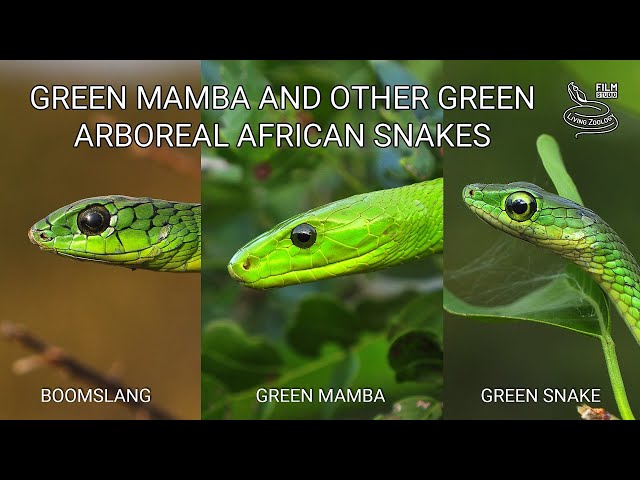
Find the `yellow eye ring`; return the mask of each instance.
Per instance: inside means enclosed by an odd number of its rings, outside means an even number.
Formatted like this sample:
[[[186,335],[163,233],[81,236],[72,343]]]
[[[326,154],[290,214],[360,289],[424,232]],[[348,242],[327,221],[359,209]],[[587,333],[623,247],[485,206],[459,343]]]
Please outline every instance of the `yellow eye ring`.
[[[523,191],[510,194],[505,201],[505,209],[510,218],[518,222],[522,222],[530,219],[537,210],[537,203],[535,198],[530,193]]]

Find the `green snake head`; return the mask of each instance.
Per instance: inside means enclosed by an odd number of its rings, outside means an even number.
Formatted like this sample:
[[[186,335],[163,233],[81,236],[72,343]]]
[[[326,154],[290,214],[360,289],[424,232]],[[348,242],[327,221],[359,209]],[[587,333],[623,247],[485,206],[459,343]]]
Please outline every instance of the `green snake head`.
[[[507,233],[555,253],[573,262],[591,274],[613,301],[618,311],[627,323],[636,340],[640,343],[640,267],[632,254],[619,236],[604,220],[591,210],[530,183],[518,182],[506,184],[470,184],[464,188],[462,197],[466,205],[480,218],[489,224]]]
[[[517,182],[506,184],[470,184],[463,189],[463,202],[483,221],[509,234],[534,244],[551,250],[584,266],[579,260],[586,250],[593,252],[610,240],[609,235],[604,232],[610,228],[596,213],[567,199],[546,191],[534,184],[523,182]]]
[[[198,271],[200,266],[200,205],[143,198],[110,195],[81,200],[56,210],[32,226],[28,233],[29,239],[43,250],[82,260],[88,260],[124,266],[134,269],[139,268],[163,271]]]
[[[442,178],[413,185],[352,196],[306,212],[284,221],[247,244],[234,255],[227,266],[231,277],[249,287],[263,289],[297,284],[345,275],[366,272],[385,268],[442,250]]]

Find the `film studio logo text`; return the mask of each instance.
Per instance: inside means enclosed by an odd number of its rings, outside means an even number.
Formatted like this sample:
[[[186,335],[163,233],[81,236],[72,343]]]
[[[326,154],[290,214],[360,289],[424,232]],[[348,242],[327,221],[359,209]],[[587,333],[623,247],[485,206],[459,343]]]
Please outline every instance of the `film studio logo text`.
[[[600,134],[609,133],[615,130],[618,126],[618,120],[607,104],[601,101],[595,100],[590,100],[582,89],[574,82],[570,82],[567,87],[569,97],[573,103],[563,114],[564,121],[573,128],[579,130],[575,135],[576,139],[585,134]],[[618,83],[596,83],[595,88],[595,98],[612,99],[618,98]]]

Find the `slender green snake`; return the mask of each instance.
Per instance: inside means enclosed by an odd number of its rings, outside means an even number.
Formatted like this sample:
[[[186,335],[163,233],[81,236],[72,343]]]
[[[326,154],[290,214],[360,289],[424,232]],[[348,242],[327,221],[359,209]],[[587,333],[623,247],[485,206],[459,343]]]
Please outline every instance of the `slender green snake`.
[[[636,340],[640,344],[640,266],[616,232],[593,211],[530,183],[517,182],[508,184],[468,184],[463,191],[463,200],[476,215],[487,223],[505,232],[560,255],[590,273],[608,295],[627,324]]]
[[[30,240],[44,250],[72,258],[106,263],[135,269],[139,268],[167,272],[199,272],[201,264],[201,204],[176,202],[147,198],[138,198],[115,195],[109,195],[81,200],[56,210],[32,226],[28,233]]]
[[[431,254],[441,252],[443,247],[443,182],[441,178],[406,186],[360,194],[319,207],[285,220],[247,244],[234,255],[228,265],[229,275],[249,288],[263,289],[292,285],[345,275],[367,272],[393,266]]]

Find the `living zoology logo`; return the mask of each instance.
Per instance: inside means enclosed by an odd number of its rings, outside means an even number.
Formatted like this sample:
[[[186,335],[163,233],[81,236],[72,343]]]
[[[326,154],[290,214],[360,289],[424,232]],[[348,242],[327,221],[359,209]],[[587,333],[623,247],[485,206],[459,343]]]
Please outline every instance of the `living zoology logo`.
[[[567,109],[564,113],[563,117],[565,122],[569,125],[579,130],[575,135],[576,138],[583,134],[599,134],[608,133],[614,130],[618,127],[618,121],[608,105],[603,102],[595,100],[588,100],[586,95],[574,82],[570,82],[567,87],[570,99],[576,104]],[[617,83],[616,85],[616,94],[617,96]]]

